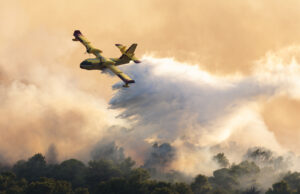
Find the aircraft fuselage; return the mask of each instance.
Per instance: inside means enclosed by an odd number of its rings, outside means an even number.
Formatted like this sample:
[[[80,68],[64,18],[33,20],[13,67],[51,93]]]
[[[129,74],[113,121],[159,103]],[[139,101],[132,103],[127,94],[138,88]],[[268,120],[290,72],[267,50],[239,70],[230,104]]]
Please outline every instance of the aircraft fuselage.
[[[97,58],[90,58],[85,60],[80,63],[80,67],[81,69],[90,70],[104,70],[106,67],[106,65],[111,65],[115,64],[114,59],[110,59],[102,58],[101,59]]]

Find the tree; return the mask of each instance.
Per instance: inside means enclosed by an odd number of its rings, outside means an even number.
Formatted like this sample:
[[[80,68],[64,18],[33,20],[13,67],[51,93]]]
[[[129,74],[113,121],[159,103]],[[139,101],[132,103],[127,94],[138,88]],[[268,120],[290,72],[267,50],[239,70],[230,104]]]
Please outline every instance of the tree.
[[[298,188],[300,185],[300,173],[298,172],[294,172],[292,173],[290,172],[286,174],[283,179],[291,188],[292,189],[298,189]]]
[[[150,179],[150,175],[148,171],[142,168],[132,169],[129,175],[127,180],[128,180],[127,185],[128,189],[128,193],[148,193],[148,186],[149,188],[148,182],[149,184],[148,180]]]
[[[214,188],[223,189],[228,191],[232,191],[233,189],[237,188],[239,184],[238,179],[232,172],[231,169],[223,168],[213,172],[213,177],[210,177],[209,180],[210,183]]]
[[[254,147],[249,149],[244,157],[248,159],[247,160],[253,161],[257,164],[262,167],[270,167],[274,169],[281,170],[286,170],[287,167],[288,169],[288,164],[285,159],[281,156],[275,156],[273,152],[271,150],[261,147]]]
[[[124,160],[125,158],[124,150],[122,147],[118,147],[115,142],[106,142],[105,140],[100,142],[99,142],[92,151],[91,153],[92,157],[92,159],[96,161],[99,160],[109,160],[117,163]]]
[[[159,189],[157,188],[168,188],[172,190],[172,185],[171,183],[162,181],[151,180],[147,182],[149,192],[151,193],[157,190]]]
[[[74,187],[76,188],[84,185],[86,183],[85,182],[84,178],[86,174],[87,168],[81,161],[74,159],[70,159],[65,161],[64,161],[59,165],[55,168],[53,177],[57,178],[55,179],[65,180],[71,182]]]
[[[175,191],[174,191],[171,189],[167,187],[163,187],[161,188],[157,188],[152,192],[150,193],[153,194],[180,194],[178,193]]]
[[[73,193],[72,188],[72,186],[70,182],[66,181],[58,180],[54,180],[55,184],[55,188],[53,194],[71,194]],[[52,178],[51,180],[53,180]]]
[[[10,172],[2,172],[0,176],[0,193],[11,194],[23,194],[25,189],[27,185],[27,181],[24,179],[17,179],[16,175]]]
[[[134,161],[129,157],[127,158],[126,158],[120,162],[117,163],[121,171],[124,175],[128,175],[131,171],[134,165],[135,165],[135,161]]]
[[[235,175],[236,176],[246,176],[257,175],[260,171],[259,167],[253,162],[245,161],[244,161],[237,165],[232,165],[231,169],[230,167],[231,174]]]
[[[268,194],[290,194],[292,193],[290,189],[289,188],[288,184],[284,181],[283,181],[273,184],[272,189],[271,188],[265,193]]]
[[[209,185],[207,177],[206,177],[202,175],[198,175],[195,179],[193,183],[191,184],[191,188],[194,193],[197,194],[203,194],[207,193],[211,190],[211,186]]]
[[[82,187],[75,189],[74,194],[89,194],[89,192],[87,188],[80,188]]]
[[[227,190],[219,188],[215,189],[214,189],[209,193],[214,194],[230,194]]]
[[[224,168],[224,167],[228,167],[229,165],[229,161],[226,157],[224,153],[219,153],[213,157],[213,160],[217,162],[220,166]]]
[[[161,170],[168,166],[173,160],[175,156],[175,149],[168,143],[164,143],[160,145],[159,146],[156,142],[152,147],[152,151],[148,158],[146,160],[143,166],[144,167],[147,169],[151,169],[152,168]]]
[[[22,160],[17,162],[13,167],[13,172],[15,172],[18,177],[22,177],[29,181],[29,182],[38,180],[41,176],[42,177],[46,175],[46,164],[45,157],[41,154],[35,154],[34,156],[28,159],[28,161],[24,161]]]
[[[130,194],[128,186],[126,179],[122,178],[113,178],[108,181],[104,182],[104,181],[100,183],[97,189],[97,192],[95,193],[108,194]]]
[[[9,165],[4,163],[1,163],[1,154],[0,156],[0,173],[9,171],[10,169]]]
[[[245,187],[249,187],[255,184],[256,182],[256,178],[258,174],[260,171],[259,167],[253,162],[244,161],[237,165],[233,164],[228,170],[228,168],[224,168],[217,170],[213,172],[213,177],[209,178],[209,181],[214,188],[221,188],[231,192],[236,189],[240,188],[240,184],[239,180],[243,179],[243,186]]]
[[[138,168],[136,169],[135,169],[130,172],[129,179],[130,182],[142,182],[148,180],[150,177],[149,172],[146,170],[142,168]]]
[[[48,194],[52,194],[54,190],[55,186],[51,180],[51,182],[49,181],[44,180],[40,181],[36,181],[31,183],[30,184],[27,189],[26,192],[28,194],[41,194],[39,193]]]
[[[191,190],[190,186],[184,183],[175,183],[174,188],[175,191],[180,194],[193,194],[193,191]]]
[[[98,161],[91,161],[88,163],[88,167],[86,177],[85,176],[90,191],[92,192],[96,190],[99,183],[104,181],[108,181],[112,178],[118,178],[122,177],[122,173],[118,166],[111,161],[100,160]]]
[[[247,189],[243,192],[241,193],[246,194],[260,194],[260,192],[256,187],[252,187],[248,189]]]
[[[63,181],[46,178],[41,178],[37,181],[31,182],[26,191],[27,194],[42,194],[40,193],[47,194],[71,194],[73,193],[72,188],[70,183],[66,181]]]

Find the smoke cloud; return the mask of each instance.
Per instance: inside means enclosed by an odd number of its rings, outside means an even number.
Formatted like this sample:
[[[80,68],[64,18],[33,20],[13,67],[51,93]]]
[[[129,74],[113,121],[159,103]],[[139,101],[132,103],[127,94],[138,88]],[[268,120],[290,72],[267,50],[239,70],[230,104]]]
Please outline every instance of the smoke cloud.
[[[159,145],[156,143],[152,146],[152,150],[150,154],[144,163],[144,167],[148,169],[152,169],[151,168],[161,171],[165,170],[174,159],[175,153],[176,152],[172,146],[170,144],[166,143]]]
[[[17,36],[14,44],[4,44],[6,50],[1,50],[0,69],[0,95],[1,103],[0,116],[1,114],[0,123],[1,132],[0,141],[0,151],[2,155],[6,160],[11,162],[22,158],[26,158],[36,152],[46,153],[49,145],[54,143],[59,151],[59,160],[73,156],[84,157],[89,155],[86,150],[95,144],[102,137],[102,133],[110,126],[119,123],[115,118],[117,114],[112,111],[107,110],[107,104],[104,97],[98,98],[99,91],[89,88],[96,83],[89,78],[81,80],[79,71],[67,68],[62,64],[67,61],[73,50],[67,34],[59,32],[48,32],[38,29],[22,35],[20,39]],[[41,47],[41,43],[47,42],[44,47]],[[64,48],[59,47],[60,43],[64,45]],[[100,85],[99,90],[103,89]]]
[[[298,98],[298,83],[299,67],[295,59],[289,58],[291,53],[300,49],[297,47],[285,49],[274,54],[269,53],[264,59],[257,61],[257,70],[250,76],[235,76],[228,77],[212,75],[195,66],[179,63],[171,59],[157,59],[149,57],[145,57],[142,64],[125,65],[123,69],[136,79],[136,84],[128,89],[119,89],[110,102],[111,108],[124,110],[118,117],[132,121],[132,129],[120,139],[120,143],[126,148],[133,149],[132,144],[146,147],[153,142],[167,142],[174,146],[177,153],[172,168],[190,173],[201,172],[208,173],[214,167],[210,160],[215,151],[224,151],[231,161],[238,162],[249,147],[260,146],[282,153],[288,150],[278,142],[276,138],[266,125],[260,112],[266,102],[273,98],[286,94]],[[120,82],[113,87],[119,88]],[[139,155],[143,155],[144,150],[142,149]]]
[[[201,0],[180,1],[176,0],[166,0],[162,2],[158,0],[130,0],[126,2],[118,0],[109,1],[101,0],[92,0],[88,2],[81,0],[77,0],[73,2],[63,2],[58,0],[39,2],[32,0],[14,0],[7,2],[1,2],[0,23],[6,27],[1,29],[1,42],[10,42],[17,36],[21,37],[25,32],[43,28],[46,32],[53,31],[62,31],[70,36],[74,29],[80,29],[94,43],[103,49],[106,55],[119,55],[118,51],[111,44],[116,43],[123,43],[127,45],[133,42],[140,43],[137,52],[138,57],[145,53],[151,53],[159,57],[174,57],[176,60],[199,64],[207,70],[219,74],[228,74],[237,73],[250,74],[253,67],[252,61],[261,58],[267,52],[271,50],[277,50],[292,45],[300,44],[300,26],[299,21],[300,17],[299,6],[300,2],[295,0],[288,0],[283,3],[279,0],[245,0],[241,1],[235,0],[224,1],[220,0],[213,0],[209,1]],[[78,49],[76,54],[80,55],[82,50]],[[75,63],[79,58],[73,55],[77,60],[71,60]],[[69,67],[74,65],[68,63]]]
[[[46,156],[46,160],[48,164],[54,164],[58,163],[58,152],[56,146],[53,144],[51,144],[48,149],[45,156]]]
[[[93,149],[91,152],[92,159],[95,160],[102,160],[100,159],[110,160],[115,162],[122,161],[125,159],[124,151],[123,148],[118,148],[120,147],[116,146],[115,142],[106,142],[106,140],[101,140]]]

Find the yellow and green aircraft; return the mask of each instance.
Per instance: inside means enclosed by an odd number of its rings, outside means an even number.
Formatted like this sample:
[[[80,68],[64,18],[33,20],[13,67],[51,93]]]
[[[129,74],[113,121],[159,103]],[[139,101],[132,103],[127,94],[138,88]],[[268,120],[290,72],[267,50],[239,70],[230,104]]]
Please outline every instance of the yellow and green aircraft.
[[[137,44],[133,44],[127,49],[126,50],[126,46],[124,46],[120,44],[115,44],[120,50],[122,54],[121,57],[117,58],[108,58],[104,57],[101,55],[102,51],[100,49],[94,48],[91,44],[82,34],[79,30],[75,30],[73,34],[75,38],[71,40],[76,41],[80,41],[86,48],[87,53],[93,54],[97,58],[90,58],[85,60],[80,64],[80,68],[88,70],[103,70],[107,68],[109,69],[115,74],[125,83],[122,87],[129,87],[130,82],[131,83],[135,83],[136,82],[127,75],[120,70],[117,66],[120,65],[129,63],[132,59],[135,63],[139,63],[142,61],[140,61],[135,57],[134,52],[137,46]]]

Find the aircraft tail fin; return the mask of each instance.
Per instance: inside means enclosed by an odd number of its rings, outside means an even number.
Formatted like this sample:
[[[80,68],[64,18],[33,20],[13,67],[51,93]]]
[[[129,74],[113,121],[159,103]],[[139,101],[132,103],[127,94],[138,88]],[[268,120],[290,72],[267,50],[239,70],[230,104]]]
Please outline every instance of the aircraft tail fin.
[[[124,52],[128,55],[134,55],[135,49],[136,51],[137,44],[135,43],[133,44]]]
[[[128,63],[131,60],[135,62],[136,63],[140,63],[141,61],[136,58],[134,54],[135,50],[136,50],[137,44],[136,43],[132,44],[126,51],[126,46],[124,46],[121,44],[116,44],[116,45],[120,50],[122,54],[122,56],[118,59],[120,60],[120,64]],[[128,62],[125,62],[126,61]]]

